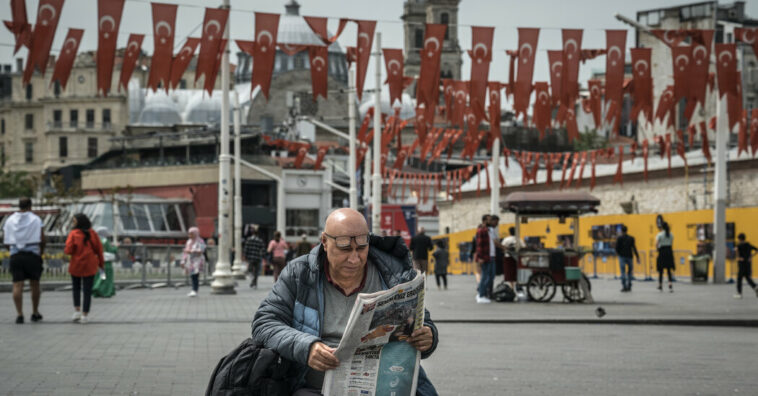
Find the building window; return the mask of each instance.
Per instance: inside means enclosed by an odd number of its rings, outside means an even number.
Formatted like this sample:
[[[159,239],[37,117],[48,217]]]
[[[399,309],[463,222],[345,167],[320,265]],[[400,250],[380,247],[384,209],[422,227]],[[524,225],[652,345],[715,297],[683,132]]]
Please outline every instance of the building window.
[[[53,127],[56,128],[61,128],[62,126],[62,110],[54,110],[53,113]]]
[[[111,125],[111,110],[109,109],[103,109],[102,113],[102,117],[103,129],[110,129]]]
[[[92,137],[87,139],[87,148],[88,158],[93,158],[97,157],[98,153],[97,138]]]
[[[440,23],[446,26],[445,34],[444,39],[447,40],[449,39],[449,29],[450,31],[449,22],[449,14],[447,13],[442,13],[440,16]]]
[[[33,114],[26,114],[25,117],[25,129],[28,130],[33,130],[34,128],[34,119]]]
[[[180,82],[179,87],[180,85],[180,89],[186,89],[187,85],[186,79],[181,79]]]
[[[415,32],[414,40],[415,48],[423,48],[424,36],[423,38],[424,34],[423,29],[416,29]]]
[[[33,163],[34,157],[34,144],[30,142],[26,142],[25,145],[25,162],[28,163]]]
[[[95,110],[93,109],[87,109],[86,112],[86,127],[89,128],[94,128],[95,118]]]
[[[78,124],[78,110],[70,110],[70,127],[73,128],[77,128]]]
[[[59,137],[59,157],[62,158],[66,158],[68,154],[68,152],[67,137]]]
[[[54,95],[57,99],[60,95],[61,91],[61,86],[58,80],[54,81]]]
[[[318,219],[319,209],[286,209],[286,236],[296,236],[304,234],[311,236],[318,236],[319,224]]]
[[[32,100],[33,94],[32,96],[33,91],[33,87],[31,83],[26,86],[26,99],[28,100]]]

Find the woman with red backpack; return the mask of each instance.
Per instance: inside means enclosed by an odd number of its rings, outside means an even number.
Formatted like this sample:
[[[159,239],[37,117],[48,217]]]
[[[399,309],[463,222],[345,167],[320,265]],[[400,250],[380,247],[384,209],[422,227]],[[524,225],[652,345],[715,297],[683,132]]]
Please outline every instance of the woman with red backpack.
[[[75,311],[72,317],[72,321],[84,324],[88,321],[87,316],[89,312],[94,279],[99,270],[104,268],[103,248],[97,233],[92,229],[90,221],[86,215],[80,213],[73,215],[73,229],[68,235],[64,251],[70,258],[68,270],[71,275]],[[82,292],[84,296],[83,307],[80,303]]]

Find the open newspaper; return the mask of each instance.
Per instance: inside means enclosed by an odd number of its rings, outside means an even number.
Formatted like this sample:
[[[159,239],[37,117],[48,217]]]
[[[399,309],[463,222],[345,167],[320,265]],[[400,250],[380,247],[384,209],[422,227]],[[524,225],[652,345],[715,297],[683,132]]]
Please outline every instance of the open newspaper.
[[[423,327],[424,311],[424,276],[418,273],[414,280],[396,286],[390,289],[370,294],[359,294],[351,313],[345,331],[335,354],[342,364],[337,368],[326,372],[322,390],[324,396],[358,395],[363,396],[383,395],[396,396],[406,396],[415,395],[416,391],[420,354],[407,340],[415,330]]]

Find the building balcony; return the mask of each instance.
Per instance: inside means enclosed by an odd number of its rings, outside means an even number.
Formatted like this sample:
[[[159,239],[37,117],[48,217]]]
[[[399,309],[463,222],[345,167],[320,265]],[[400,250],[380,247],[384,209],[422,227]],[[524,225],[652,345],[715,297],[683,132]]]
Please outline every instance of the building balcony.
[[[100,131],[115,131],[114,124],[109,122],[102,123],[88,122],[81,122],[71,121],[67,122],[57,121],[47,122],[47,132],[77,132]]]

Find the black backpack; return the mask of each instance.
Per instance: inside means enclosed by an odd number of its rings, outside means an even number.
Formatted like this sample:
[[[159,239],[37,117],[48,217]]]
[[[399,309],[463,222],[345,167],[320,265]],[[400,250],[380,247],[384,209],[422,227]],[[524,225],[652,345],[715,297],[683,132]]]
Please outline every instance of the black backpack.
[[[220,360],[212,374],[206,392],[206,396],[218,396],[254,395],[267,396],[290,395],[292,385],[288,380],[288,375],[292,366],[292,362],[279,356],[277,352],[259,345],[249,337],[227,355]]]
[[[516,294],[512,288],[506,282],[502,282],[496,286],[493,292],[493,297],[495,301],[500,302],[511,302],[515,300]]]

